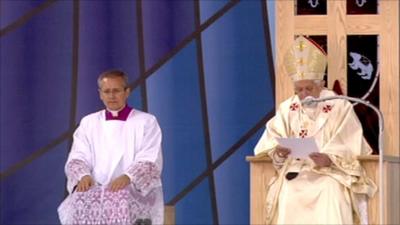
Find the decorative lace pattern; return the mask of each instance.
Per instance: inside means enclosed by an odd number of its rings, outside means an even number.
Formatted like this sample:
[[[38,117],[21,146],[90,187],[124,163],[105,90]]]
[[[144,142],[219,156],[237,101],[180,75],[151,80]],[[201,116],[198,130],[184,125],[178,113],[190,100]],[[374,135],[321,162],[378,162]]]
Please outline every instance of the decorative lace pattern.
[[[133,224],[138,219],[145,219],[152,218],[151,211],[156,202],[156,192],[150,192],[147,196],[143,196],[129,186],[117,192],[112,192],[103,186],[95,186],[85,192],[74,192],[70,197],[71,199],[67,202],[71,205],[68,207],[71,211],[69,212],[70,216],[69,220],[71,224],[119,224],[117,225]]]
[[[86,175],[90,175],[90,168],[86,165],[84,161],[76,159],[73,159],[67,164],[66,169],[66,174],[68,178],[78,181],[84,176]]]
[[[90,168],[84,161],[76,159],[72,159],[66,166],[66,174],[68,179],[67,186],[68,191],[71,193],[76,185],[77,185],[79,181],[83,176],[91,174],[90,169]]]
[[[131,166],[126,172],[126,173],[130,178],[136,189],[144,195],[145,195],[152,189],[161,185],[160,176],[160,171],[154,163],[147,161],[140,161]]]
[[[125,188],[116,192],[112,192],[105,186],[94,186],[85,192],[74,192],[65,199],[58,209],[60,220],[62,224],[97,224],[120,225],[133,224],[138,221],[146,221],[151,220],[152,224],[163,224],[164,212],[164,206],[160,175],[160,171],[154,163],[148,162],[138,162],[131,166],[126,173],[130,178],[132,183]],[[90,168],[81,160],[71,160],[66,167],[66,172],[71,186],[75,186],[80,179],[85,175],[90,175]]]

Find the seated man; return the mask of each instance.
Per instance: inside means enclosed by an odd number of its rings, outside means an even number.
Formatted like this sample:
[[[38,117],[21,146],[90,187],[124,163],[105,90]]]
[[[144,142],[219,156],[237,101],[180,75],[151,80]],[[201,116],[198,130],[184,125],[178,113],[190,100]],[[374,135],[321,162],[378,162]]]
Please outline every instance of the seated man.
[[[98,79],[98,83],[100,98],[106,107],[106,109],[85,116],[81,121],[73,136],[73,144],[65,167],[65,171],[68,179],[67,184],[69,195],[62,203],[58,209],[61,224],[163,224],[163,217],[164,209],[161,180],[162,159],[161,146],[161,131],[156,118],[152,115],[129,107],[126,102],[130,92],[127,75],[121,71],[113,70],[102,73]]]
[[[366,196],[372,197],[376,190],[376,186],[366,175],[356,157],[360,155],[366,155],[371,153],[371,148],[363,137],[362,128],[350,102],[340,99],[311,104],[303,105],[302,100],[309,96],[316,98],[321,98],[335,95],[335,93],[324,88],[324,75],[327,61],[325,52],[317,45],[307,38],[299,36],[285,57],[285,67],[294,84],[295,95],[280,104],[275,116],[266,125],[266,129],[255,148],[255,154],[266,153],[270,156],[277,171],[277,175],[273,178],[268,186],[267,200],[266,205],[266,224],[355,224],[360,223],[359,198]],[[309,154],[307,158],[295,158],[291,156],[291,151],[299,151],[303,149],[288,149],[278,145],[277,138],[301,138],[314,137],[319,151]]]

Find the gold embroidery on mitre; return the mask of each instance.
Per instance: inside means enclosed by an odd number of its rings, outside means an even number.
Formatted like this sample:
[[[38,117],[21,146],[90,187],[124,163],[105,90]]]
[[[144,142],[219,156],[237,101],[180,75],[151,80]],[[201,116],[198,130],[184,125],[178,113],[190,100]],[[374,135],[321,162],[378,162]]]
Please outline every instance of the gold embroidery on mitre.
[[[295,39],[294,43],[286,54],[284,59],[284,63],[286,71],[293,81],[304,80],[323,80],[323,75],[324,77],[327,61],[327,57],[324,51],[312,41],[303,36],[299,36],[299,37]]]
[[[304,41],[300,40],[298,46],[297,44],[297,48],[300,49],[298,50],[302,52],[306,46],[304,43]]]

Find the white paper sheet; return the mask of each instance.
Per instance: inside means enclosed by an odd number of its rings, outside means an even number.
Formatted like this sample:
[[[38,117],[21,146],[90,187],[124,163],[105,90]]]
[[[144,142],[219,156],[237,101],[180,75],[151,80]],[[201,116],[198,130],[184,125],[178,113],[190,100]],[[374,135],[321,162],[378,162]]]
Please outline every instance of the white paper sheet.
[[[319,150],[314,138],[310,137],[311,138],[277,138],[277,140],[280,146],[285,147],[291,150],[291,151],[290,155],[295,158],[307,158],[310,153],[315,152],[319,152]]]

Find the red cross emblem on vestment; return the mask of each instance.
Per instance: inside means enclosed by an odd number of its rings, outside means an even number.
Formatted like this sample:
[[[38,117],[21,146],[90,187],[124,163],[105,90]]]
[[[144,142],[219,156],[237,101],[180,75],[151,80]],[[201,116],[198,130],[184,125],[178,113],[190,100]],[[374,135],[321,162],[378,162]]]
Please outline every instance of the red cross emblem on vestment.
[[[291,111],[295,111],[299,108],[299,104],[295,103],[294,103],[290,105],[290,109]]]
[[[299,135],[301,138],[305,138],[306,137],[308,132],[307,129],[301,129],[300,133],[299,131]]]
[[[332,110],[332,106],[330,105],[325,105],[322,110],[323,110],[324,113],[327,113],[331,111]]]

